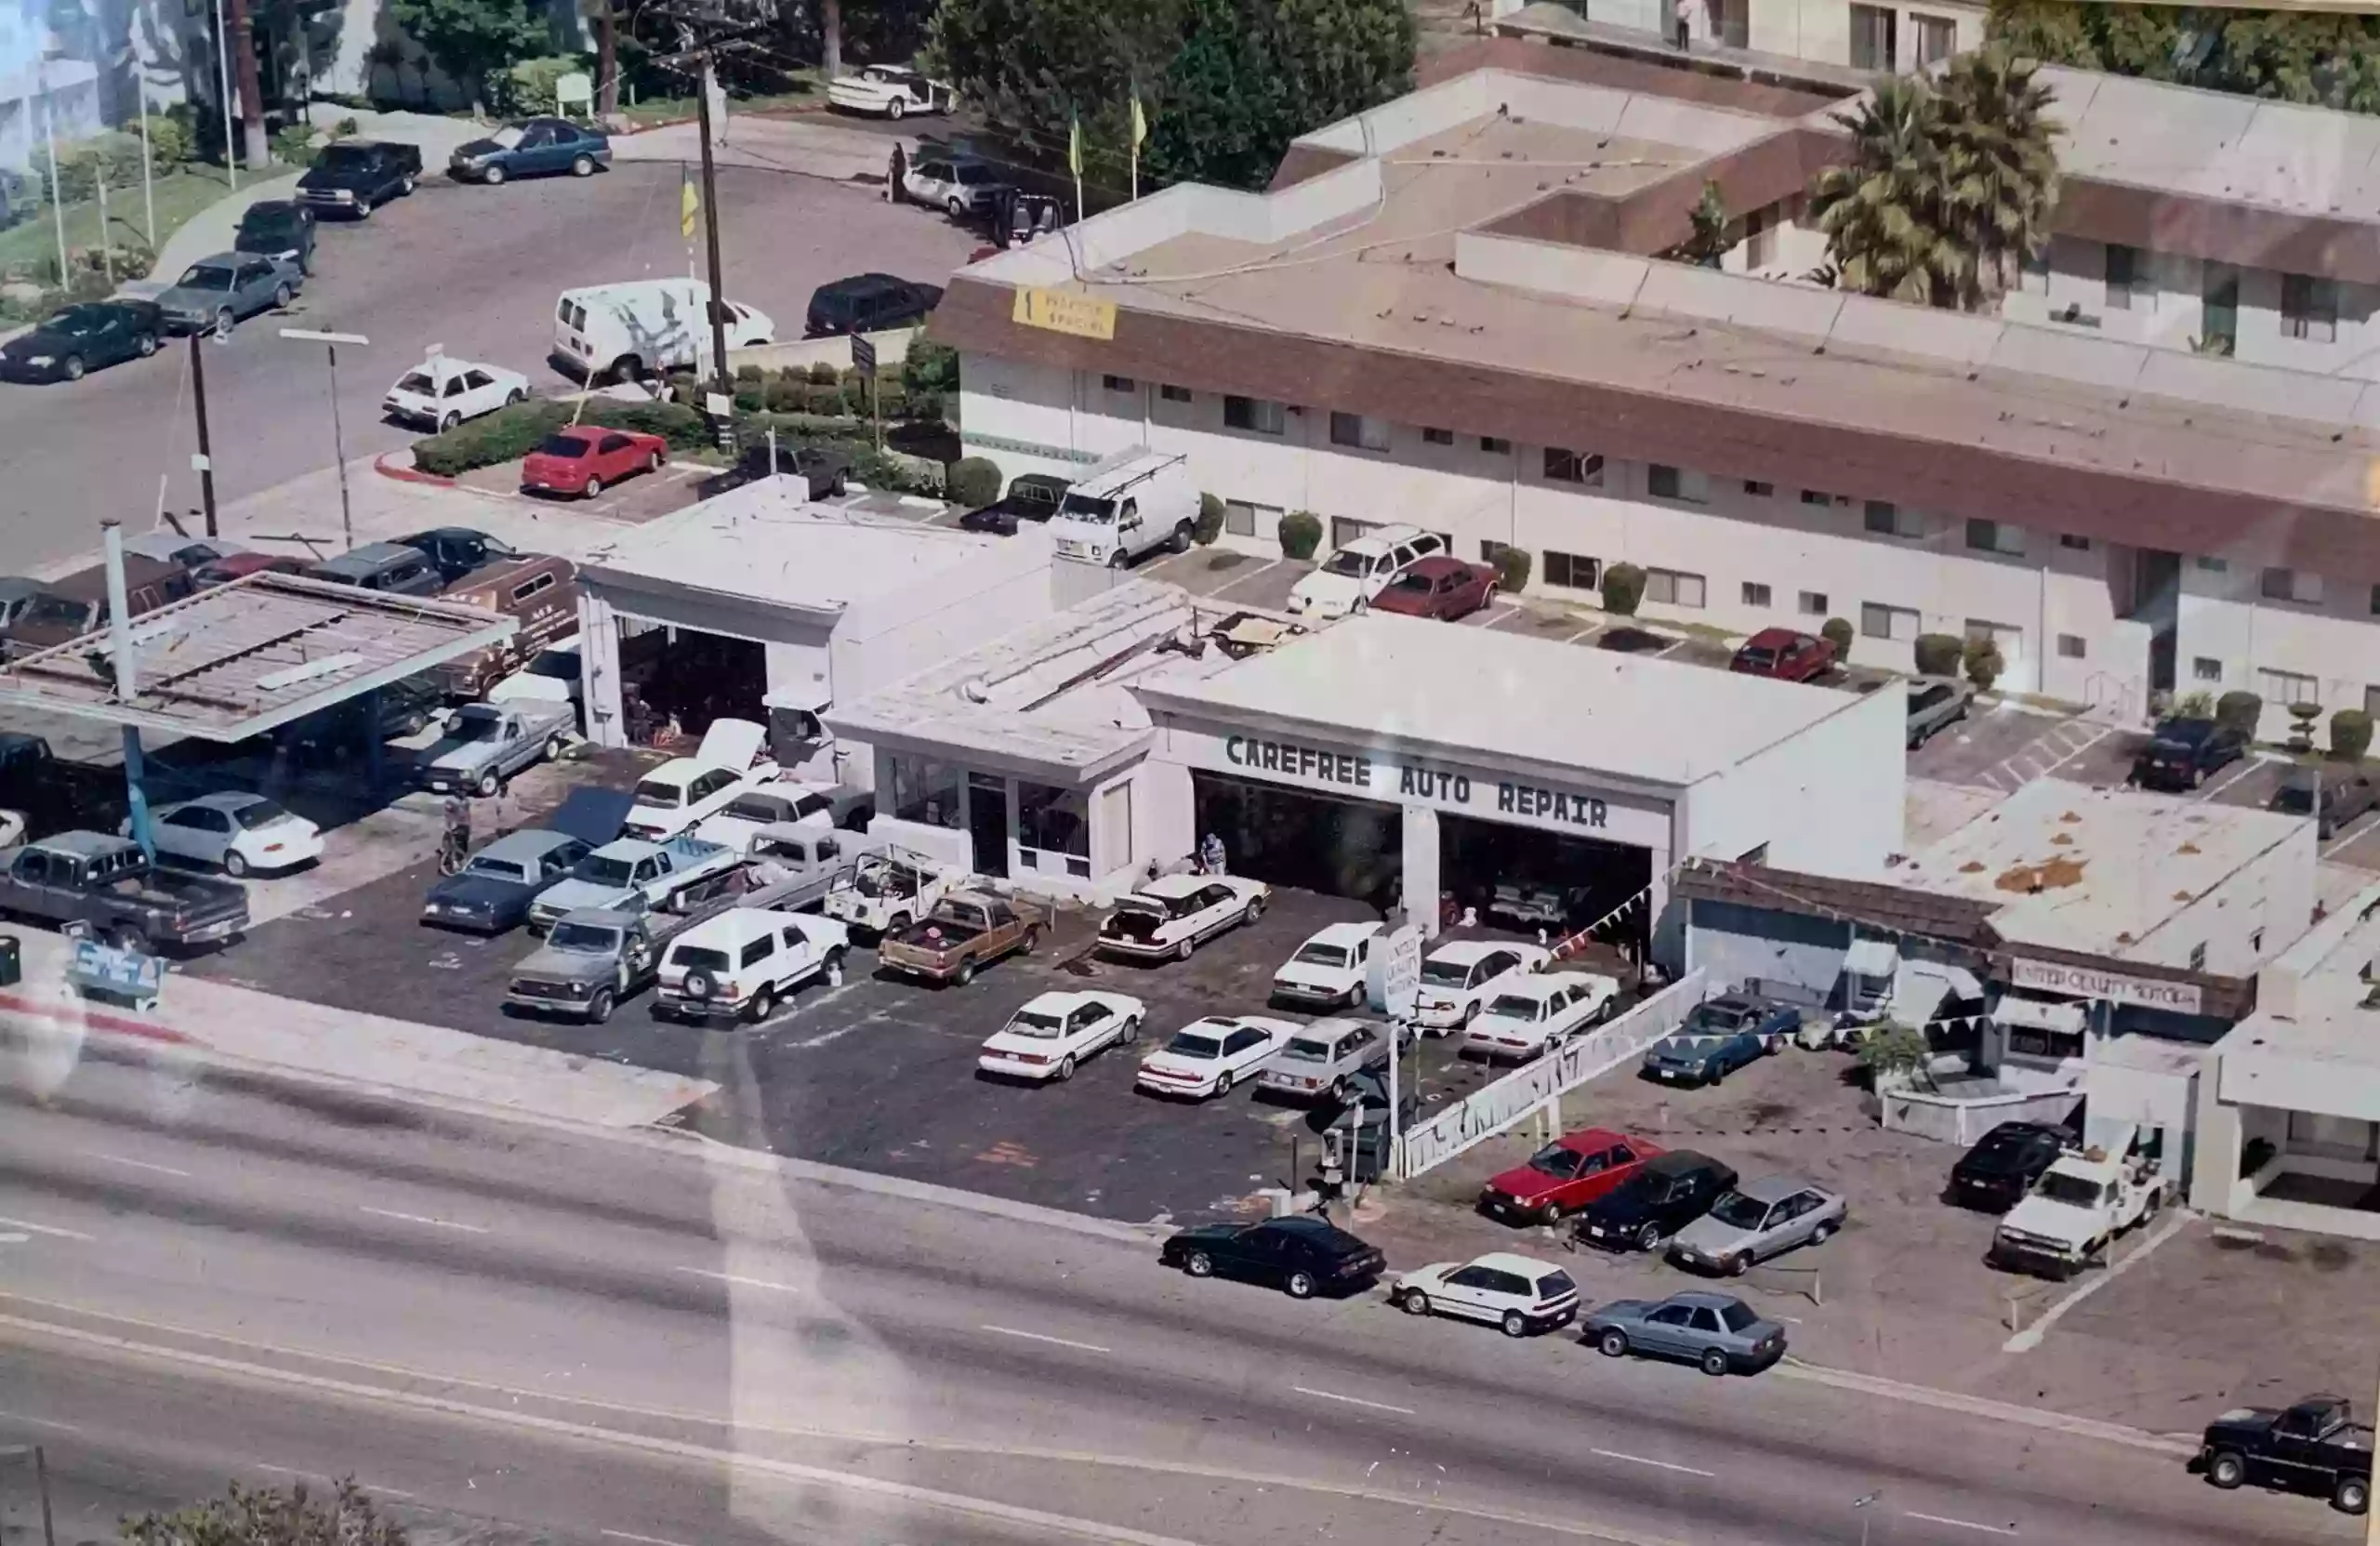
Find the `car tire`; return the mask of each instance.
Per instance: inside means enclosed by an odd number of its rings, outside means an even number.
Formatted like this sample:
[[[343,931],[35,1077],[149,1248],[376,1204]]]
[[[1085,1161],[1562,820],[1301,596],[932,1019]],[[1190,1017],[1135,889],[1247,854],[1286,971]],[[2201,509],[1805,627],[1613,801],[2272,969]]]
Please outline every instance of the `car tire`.
[[[83,357],[78,354],[71,354],[65,357],[60,368],[65,378],[70,381],[78,381],[86,376],[86,367]]]
[[[2205,1473],[2210,1484],[2220,1489],[2231,1490],[2241,1487],[2247,1479],[2247,1468],[2243,1457],[2233,1451],[2217,1451],[2208,1461]]]
[[[1057,1082],[1064,1082],[1072,1078],[1078,1066],[1076,1057],[1071,1053],[1062,1056],[1054,1073],[1054,1077]]]
[[[273,308],[277,311],[285,311],[294,297],[294,292],[286,283],[277,284],[273,294]]]
[[[1260,920],[1265,908],[1263,897],[1251,897],[1242,911],[1240,921],[1242,926],[1251,926]]]
[[[972,959],[961,962],[953,976],[952,981],[953,985],[963,987],[971,984],[975,976],[975,964]]]
[[[830,496],[841,496],[847,493],[846,472],[838,471],[828,487],[827,492]]]
[[[1362,1004],[1366,991],[1363,985],[1359,984],[1349,988],[1342,1000],[1344,1008],[1351,1010],[1355,1009]]]
[[[587,480],[582,492],[582,498],[592,499],[598,497],[603,492],[604,484],[600,477],[591,476]]]
[[[2364,1477],[2342,1476],[2335,1484],[2332,1497],[2333,1505],[2338,1512],[2350,1515],[2363,1515],[2369,1509],[2369,1479]]]
[[[1727,1275],[1739,1277],[1745,1275],[1753,1264],[1753,1257],[1750,1251],[1737,1253],[1728,1259],[1725,1269]]]
[[[765,1021],[774,1007],[774,995],[773,989],[764,984],[756,990],[748,1004],[747,1012],[751,1023],[756,1024]]]
[[[887,113],[892,120],[898,121],[906,116],[906,109],[905,101],[901,98],[895,97],[889,99],[887,105]]]
[[[586,1013],[588,1022],[596,1024],[607,1023],[615,1006],[615,997],[612,989],[607,986],[595,989],[588,1001]]]
[[[1139,1041],[1142,1026],[1139,1017],[1128,1017],[1119,1034],[1119,1043],[1128,1046],[1136,1045]]]
[[[1019,954],[1029,957],[1035,953],[1038,947],[1041,936],[1041,930],[1037,926],[1027,928],[1019,948]]]
[[[1187,961],[1191,959],[1195,950],[1196,943],[1195,938],[1186,937],[1176,945],[1173,955],[1176,961]]]
[[[910,915],[904,911],[894,913],[888,921],[885,933],[896,933],[907,929],[912,921]]]
[[[560,760],[563,753],[564,744],[562,737],[559,733],[549,736],[541,751],[541,760],[549,763]]]
[[[152,357],[158,351],[159,344],[155,334],[144,333],[138,336],[136,342],[136,350],[139,357],[145,358]]]
[[[373,211],[373,205],[367,196],[358,195],[350,206],[357,219],[362,220],[368,220]]]
[[[954,194],[946,202],[945,208],[948,215],[953,220],[963,220],[968,213],[966,203],[959,197]]]
[[[508,392],[505,402],[506,406],[517,405],[526,400],[526,393],[523,390],[516,388]]]
[[[1640,1249],[1648,1253],[1658,1253],[1663,1244],[1664,1236],[1657,1224],[1647,1222],[1641,1227],[1635,1237]]]
[[[1213,1275],[1214,1268],[1211,1257],[1206,1251],[1193,1250],[1186,1255],[1183,1261],[1183,1269],[1187,1275],[1196,1278],[1208,1278]]]
[[[473,786],[474,793],[481,799],[492,798],[497,794],[501,786],[501,781],[496,772],[490,771],[483,773]]]
[[[1529,1328],[1526,1317],[1516,1311],[1506,1311],[1501,1319],[1500,1328],[1507,1338],[1519,1339],[1527,1335]]]
[[[1724,1377],[1730,1371],[1730,1362],[1726,1354],[1719,1348],[1705,1349],[1698,1361],[1699,1367],[1706,1375],[1713,1377]]]
[[[661,452],[656,451],[649,455],[644,469],[649,473],[657,473],[664,465],[665,457]]]
[[[1814,1226],[1810,1238],[1810,1244],[1814,1246],[1822,1244],[1835,1233],[1836,1225],[1829,1221]]]
[[[449,431],[456,428],[461,423],[461,416],[458,412],[450,410],[440,418],[437,430],[442,433]]]
[[[1540,1209],[1537,1215],[1539,1222],[1543,1226],[1552,1227],[1558,1226],[1567,1216],[1566,1209],[1558,1203],[1549,1203]]]
[[[235,314],[230,307],[219,308],[216,314],[214,325],[212,330],[218,339],[228,339],[235,329],[237,320]]]
[[[619,357],[611,363],[606,373],[614,382],[621,384],[635,384],[644,379],[645,366],[640,356],[630,353]]]
[[[235,850],[226,852],[222,864],[222,867],[226,875],[236,879],[244,877],[250,873],[251,866],[245,857]]]
[[[582,154],[574,158],[569,169],[572,176],[578,178],[591,177],[596,168],[596,164],[590,156]]]
[[[1426,1316],[1432,1312],[1432,1305],[1428,1296],[1420,1290],[1407,1289],[1402,1292],[1397,1302],[1400,1308],[1408,1315],[1417,1316]]]
[[[1346,1081],[1343,1077],[1334,1077],[1325,1093],[1328,1101],[1333,1107],[1343,1106],[1346,1101]]]
[[[1192,524],[1186,522],[1177,525],[1170,539],[1170,549],[1177,555],[1188,552],[1193,543],[1194,534]]]
[[[840,987],[845,981],[846,964],[844,952],[838,949],[828,952],[822,972],[822,979],[829,988]]]
[[[1316,1291],[1317,1284],[1311,1274],[1302,1270],[1292,1270],[1283,1280],[1283,1290],[1292,1299],[1302,1301],[1311,1299]]]
[[[1227,1070],[1218,1075],[1213,1093],[1214,1098],[1221,1098],[1228,1094],[1234,1086],[1235,1080],[1234,1075]]]
[[[1119,546],[1111,556],[1108,564],[1109,569],[1118,571],[1127,570],[1131,560],[1127,549]]]
[[[1630,1350],[1629,1340],[1624,1332],[1615,1327],[1604,1330],[1595,1340],[1596,1348],[1606,1356],[1616,1358],[1626,1355]]]

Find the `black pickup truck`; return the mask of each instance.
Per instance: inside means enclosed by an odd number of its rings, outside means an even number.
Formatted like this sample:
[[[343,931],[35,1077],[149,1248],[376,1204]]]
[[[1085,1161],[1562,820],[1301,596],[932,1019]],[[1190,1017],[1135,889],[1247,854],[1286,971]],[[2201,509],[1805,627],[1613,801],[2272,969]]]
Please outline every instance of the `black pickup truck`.
[[[230,882],[156,870],[133,840],[88,831],[68,831],[0,853],[0,915],[52,923],[70,934],[87,933],[126,949],[148,952],[159,945],[183,947],[226,940],[244,932],[249,920],[245,889]]]
[[[392,141],[342,140],[324,147],[298,182],[297,201],[316,212],[338,212],[367,219],[375,207],[413,192],[423,168],[418,146]]]
[[[2206,1426],[2197,1466],[2214,1486],[2229,1490],[2250,1481],[2265,1487],[2328,1496],[2335,1509],[2353,1515],[2368,1512],[2374,1434],[2372,1425],[2353,1421],[2351,1403],[2342,1396],[2318,1395],[2303,1399],[2284,1410],[2243,1408],[2228,1411]]]
[[[965,530],[1004,535],[1014,535],[1022,521],[1048,522],[1070,486],[1069,481],[1048,474],[1020,474],[1010,482],[1005,496],[993,504],[969,511],[958,522]]]

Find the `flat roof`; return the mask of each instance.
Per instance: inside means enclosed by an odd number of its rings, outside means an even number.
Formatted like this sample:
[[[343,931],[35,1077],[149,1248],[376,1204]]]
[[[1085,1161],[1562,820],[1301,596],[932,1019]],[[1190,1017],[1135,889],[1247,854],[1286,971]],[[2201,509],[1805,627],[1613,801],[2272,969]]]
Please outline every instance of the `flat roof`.
[[[0,670],[0,702],[223,743],[245,740],[512,636],[518,626],[514,618],[455,601],[392,595],[293,575],[259,572],[142,614],[131,623],[137,694],[128,703],[116,698],[111,628],[22,658]]]
[[[743,599],[833,616],[859,601],[904,588],[929,576],[968,564],[1007,543],[1047,541],[1036,528],[1004,538],[812,502],[802,479],[781,474],[748,483],[641,524],[590,550],[581,565],[581,581],[627,588],[657,585],[700,595]]]
[[[1512,761],[1678,788],[1713,775],[1864,702],[1858,695],[1568,644],[1527,635],[1368,611],[1204,677],[1150,681],[1136,688],[1143,698],[1161,707],[1213,719],[1256,718],[1303,728],[1346,744],[1404,744],[1463,760]]]
[[[2375,995],[2374,979],[2380,977],[2380,881],[2375,879],[2263,969],[2258,1011],[2240,1023],[2220,1045],[2224,1053],[2310,1059],[2338,1068],[2343,1077],[2365,1083],[2380,1066],[2380,1008],[2366,1007]]]
[[[2254,859],[2300,835],[2307,825],[2304,817],[2130,789],[2103,789],[2042,777],[1891,870],[1894,883],[1998,905],[1990,926],[2005,943],[2130,959],[2171,919],[2215,890]]]

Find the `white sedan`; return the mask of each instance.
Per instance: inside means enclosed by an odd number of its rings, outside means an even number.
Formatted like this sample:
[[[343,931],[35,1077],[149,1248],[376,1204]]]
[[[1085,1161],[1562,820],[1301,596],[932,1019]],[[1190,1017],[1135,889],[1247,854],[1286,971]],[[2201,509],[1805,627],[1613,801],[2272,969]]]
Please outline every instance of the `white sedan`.
[[[1585,972],[1559,971],[1525,976],[1510,984],[1489,1001],[1485,1012],[1473,1021],[1465,1035],[1464,1050],[1492,1059],[1526,1060],[1542,1054],[1578,1032],[1601,1022],[1610,1012],[1620,986],[1612,977]]]
[[[1508,942],[1473,940],[1449,942],[1432,951],[1422,962],[1416,997],[1416,1023],[1430,1033],[1441,1035],[1464,1028],[1506,985],[1544,966],[1552,953],[1539,945]]]
[[[1269,886],[1245,877],[1190,874],[1161,876],[1121,899],[1101,927],[1097,947],[1104,953],[1140,960],[1188,959],[1198,945],[1236,926],[1256,922],[1269,897]]]
[[[624,825],[628,836],[663,843],[723,810],[747,792],[775,781],[780,769],[765,753],[767,732],[758,722],[734,718],[713,720],[693,756],[675,758],[648,772],[634,788],[634,799]]]
[[[1515,1338],[1565,1325],[1577,1315],[1580,1301],[1576,1283],[1563,1268],[1513,1253],[1497,1251],[1467,1262],[1441,1262],[1403,1274],[1390,1290],[1390,1300],[1413,1315],[1435,1314],[1498,1324],[1506,1335]]]
[[[289,813],[276,801],[258,795],[231,791],[153,808],[151,816],[152,839],[160,855],[219,867],[231,876],[286,870],[319,858],[324,850],[318,826]],[[120,828],[122,835],[131,836],[128,819]]]
[[[849,112],[901,119],[913,112],[942,113],[949,112],[954,95],[951,87],[910,69],[891,65],[870,65],[853,74],[838,77],[828,84],[829,105]]]
[[[1239,1081],[1257,1076],[1303,1026],[1294,1022],[1262,1016],[1210,1017],[1195,1020],[1177,1032],[1165,1047],[1144,1059],[1135,1077],[1136,1088],[1154,1093],[1199,1100],[1226,1093]]]
[[[1111,1046],[1136,1044],[1146,1012],[1144,1001],[1130,996],[1111,993],[1051,991],[1038,995],[1016,1011],[1004,1027],[985,1041],[977,1067],[985,1074],[1039,1082],[1062,1081],[1072,1077],[1079,1062]]]
[[[442,431],[527,398],[530,387],[526,376],[498,366],[458,360],[433,352],[390,389],[384,399],[383,411],[389,417]]]

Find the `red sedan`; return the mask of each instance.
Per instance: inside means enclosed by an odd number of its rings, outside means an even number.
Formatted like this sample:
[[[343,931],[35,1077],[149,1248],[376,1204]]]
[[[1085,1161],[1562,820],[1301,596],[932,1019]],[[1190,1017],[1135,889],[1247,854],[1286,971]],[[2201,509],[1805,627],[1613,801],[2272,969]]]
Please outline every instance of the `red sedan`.
[[[1409,565],[1368,603],[1373,610],[1451,621],[1480,610],[1493,601],[1499,588],[1499,572],[1491,566],[1471,563],[1444,555],[1423,558]]]
[[[524,492],[541,492],[594,497],[606,486],[640,471],[656,471],[667,462],[668,443],[662,437],[645,432],[575,426],[557,431],[523,460],[521,483]]]
[[[1617,1188],[1634,1174],[1643,1162],[1663,1152],[1660,1147],[1646,1140],[1597,1128],[1567,1134],[1539,1151],[1524,1165],[1494,1175],[1483,1187],[1477,1203],[1482,1210],[1502,1222],[1520,1224],[1554,1223]]]
[[[1797,682],[1809,682],[1826,674],[1836,664],[1834,642],[1822,637],[1773,627],[1755,633],[1739,649],[1731,662],[1731,671]]]

